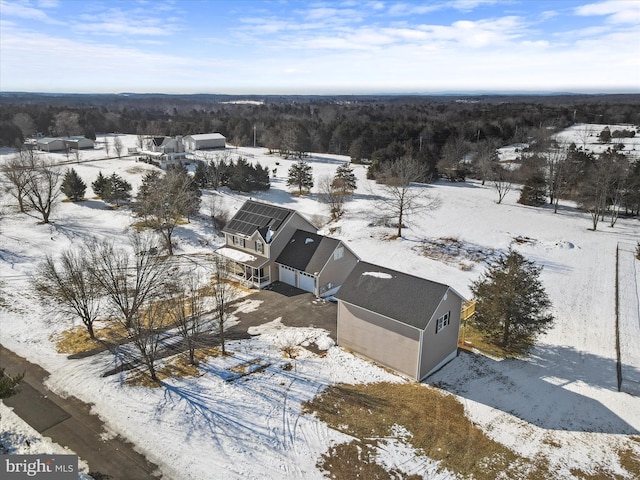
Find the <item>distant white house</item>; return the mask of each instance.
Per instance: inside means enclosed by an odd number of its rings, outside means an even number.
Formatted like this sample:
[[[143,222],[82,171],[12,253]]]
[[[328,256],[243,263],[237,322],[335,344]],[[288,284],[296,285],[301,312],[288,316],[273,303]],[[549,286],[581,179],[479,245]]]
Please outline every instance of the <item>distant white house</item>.
[[[225,148],[226,144],[226,139],[221,133],[209,133],[207,134],[198,134],[185,136],[183,139],[185,150],[190,151],[220,148]]]

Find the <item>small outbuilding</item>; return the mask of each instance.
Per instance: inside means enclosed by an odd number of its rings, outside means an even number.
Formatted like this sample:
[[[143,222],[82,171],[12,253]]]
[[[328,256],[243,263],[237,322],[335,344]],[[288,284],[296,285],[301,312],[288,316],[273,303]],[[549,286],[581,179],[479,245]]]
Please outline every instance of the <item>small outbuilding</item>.
[[[452,288],[446,285],[365,262],[359,262],[334,296],[338,299],[337,344],[343,347],[407,375],[420,382],[457,356],[461,312],[463,297]]]
[[[182,140],[186,151],[190,151],[221,148],[225,148],[226,144],[226,139],[221,133],[209,133],[207,134],[198,134],[185,136]]]
[[[276,260],[278,265],[280,281],[314,294],[318,297],[327,297],[335,294],[359,260],[356,256],[342,241],[303,230],[297,230],[287,244]]]

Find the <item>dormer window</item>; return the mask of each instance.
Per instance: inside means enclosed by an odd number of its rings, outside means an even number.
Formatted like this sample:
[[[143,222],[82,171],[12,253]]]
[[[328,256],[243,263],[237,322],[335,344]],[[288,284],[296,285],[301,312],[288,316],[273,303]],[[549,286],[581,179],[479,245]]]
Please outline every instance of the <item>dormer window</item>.
[[[264,252],[264,245],[262,241],[258,240],[256,240],[255,245],[256,252],[263,254]]]

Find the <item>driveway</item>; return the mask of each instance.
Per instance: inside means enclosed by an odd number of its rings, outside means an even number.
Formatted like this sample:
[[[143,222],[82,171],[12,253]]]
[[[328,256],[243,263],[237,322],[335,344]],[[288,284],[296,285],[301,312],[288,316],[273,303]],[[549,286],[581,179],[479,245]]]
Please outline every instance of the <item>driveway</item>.
[[[157,466],[151,463],[141,454],[137,453],[134,446],[119,436],[105,440],[103,436],[106,428],[98,416],[91,412],[91,406],[72,396],[62,397],[49,390],[44,384],[44,380],[49,376],[48,372],[0,345],[0,368],[5,368],[8,375],[26,374],[16,395],[3,400],[4,404],[13,408],[15,413],[44,436],[49,437],[55,442],[74,451],[88,463],[91,476],[96,479],[107,480],[142,480],[160,477]]]
[[[268,287],[240,300],[240,302],[250,299],[263,301],[258,309],[250,313],[239,312],[235,314],[241,322],[227,330],[231,337],[239,338],[248,337],[247,331],[249,327],[262,325],[280,317],[283,324],[292,327],[312,327],[326,329],[329,333],[331,338],[335,341],[337,336],[337,307],[335,303],[317,298],[312,294],[280,282],[276,282]]]

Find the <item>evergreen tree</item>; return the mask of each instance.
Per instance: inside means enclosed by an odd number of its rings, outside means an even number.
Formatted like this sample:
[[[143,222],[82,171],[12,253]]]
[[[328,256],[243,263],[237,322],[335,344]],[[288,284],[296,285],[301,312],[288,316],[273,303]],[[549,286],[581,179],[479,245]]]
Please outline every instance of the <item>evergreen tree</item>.
[[[480,279],[471,284],[471,288],[476,304],[474,321],[477,328],[487,336],[489,340],[515,353],[525,353],[532,345],[537,335],[546,331],[553,325],[554,317],[548,312],[551,303],[539,278],[542,269],[511,248],[508,253],[501,256],[489,265],[487,270]]]
[[[299,195],[303,193],[303,189],[309,190],[313,187],[314,183],[313,184],[312,168],[308,163],[303,160],[299,160],[289,168],[287,184],[289,186],[298,186]]]
[[[198,161],[196,164],[196,169],[194,173],[194,180],[196,184],[197,184],[199,188],[205,188],[209,186],[209,182],[208,165],[202,161]]]
[[[5,399],[11,396],[16,394],[18,390],[18,386],[24,377],[24,374],[20,374],[15,376],[9,376],[4,373],[4,368],[0,368],[0,400]]]
[[[108,179],[103,175],[101,171],[100,171],[95,181],[91,184],[94,192],[96,196],[102,198],[105,189],[108,183]]]
[[[74,168],[67,170],[61,186],[62,193],[66,195],[71,201],[78,201],[84,198],[86,190],[86,185],[82,179],[79,176]]]
[[[352,167],[350,163],[346,163],[339,166],[336,171],[336,174],[333,181],[333,186],[337,189],[341,191],[345,194],[349,194],[356,190],[357,185],[357,181]]]
[[[263,167],[258,161],[254,167],[254,170],[251,183],[251,191],[261,191],[268,190],[270,187],[269,167]]]
[[[111,176],[107,178],[107,182],[102,195],[103,200],[109,203],[114,203],[118,206],[123,202],[129,200],[131,196],[132,185],[114,172]]]
[[[531,206],[541,206],[545,204],[547,195],[546,182],[544,175],[541,171],[537,171],[528,177],[523,187],[519,198],[518,203]]]

